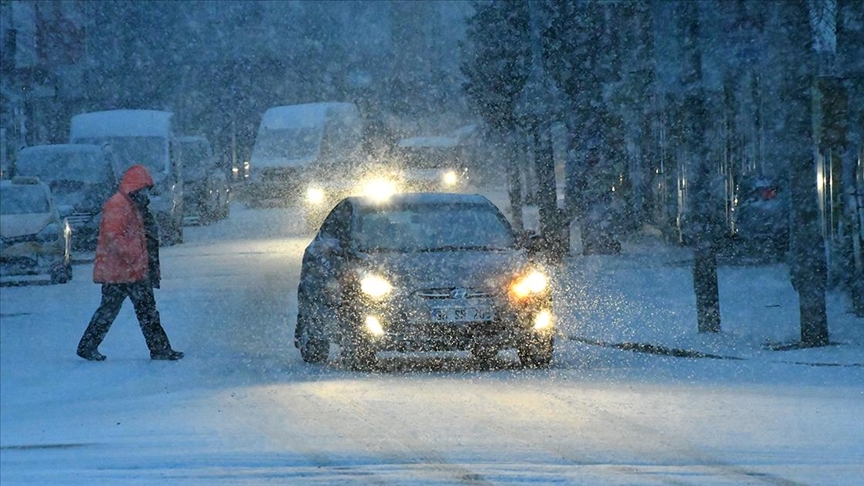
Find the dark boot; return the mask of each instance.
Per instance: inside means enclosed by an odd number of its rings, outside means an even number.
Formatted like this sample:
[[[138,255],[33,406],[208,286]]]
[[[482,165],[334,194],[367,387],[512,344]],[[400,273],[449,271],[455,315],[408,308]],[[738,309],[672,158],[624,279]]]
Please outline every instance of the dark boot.
[[[106,356],[101,354],[98,350],[94,349],[85,349],[79,348],[77,351],[77,355],[82,358],[86,360],[93,361],[104,361],[106,358]]]
[[[155,351],[150,351],[151,359],[156,360],[178,360],[184,358],[184,353],[170,349]]]

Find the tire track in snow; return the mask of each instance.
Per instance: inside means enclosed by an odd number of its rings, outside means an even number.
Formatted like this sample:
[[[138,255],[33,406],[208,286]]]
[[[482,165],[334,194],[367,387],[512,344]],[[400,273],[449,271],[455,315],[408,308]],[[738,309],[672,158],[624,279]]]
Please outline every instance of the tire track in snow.
[[[636,446],[643,444],[657,444],[645,451],[640,447],[629,447],[631,451],[640,455],[640,462],[645,462],[644,453],[660,456],[649,458],[659,466],[669,465],[662,456],[672,454],[674,461],[671,465],[703,470],[731,480],[737,484],[751,484],[755,482],[781,486],[804,486],[802,483],[770,475],[740,466],[731,465],[700,450],[688,442],[665,433],[659,429],[614,413],[600,406],[595,402],[586,402],[592,413],[605,424],[634,437],[620,443]],[[571,406],[572,397],[562,397],[559,392],[535,389],[538,393],[543,394],[567,407]],[[623,472],[642,474],[641,468],[632,466],[616,466]],[[691,484],[672,478],[662,478],[669,484]],[[656,480],[661,478],[653,476]]]
[[[403,419],[403,414],[389,414],[386,421],[379,419],[368,405],[355,397],[364,395],[370,382],[362,382],[363,388],[356,387],[351,390],[344,389],[344,383],[340,386],[340,390],[322,400],[321,406],[335,406],[335,411],[352,416],[365,425],[364,431],[352,430],[348,438],[363,445],[365,450],[370,451],[376,450],[382,452],[383,464],[421,464],[422,468],[411,468],[414,473],[422,473],[428,476],[425,480],[444,480],[448,482],[475,484],[492,484],[484,479],[482,475],[446,459],[433,448],[423,446],[419,440],[406,441],[411,435],[412,429],[419,429],[420,435],[412,435],[416,439],[425,439],[426,445],[434,442],[428,435],[422,432],[423,427],[431,424],[424,422],[409,422]],[[376,391],[376,395],[392,396],[393,391]],[[384,450],[390,443],[401,452]],[[380,381],[374,385],[381,386]]]

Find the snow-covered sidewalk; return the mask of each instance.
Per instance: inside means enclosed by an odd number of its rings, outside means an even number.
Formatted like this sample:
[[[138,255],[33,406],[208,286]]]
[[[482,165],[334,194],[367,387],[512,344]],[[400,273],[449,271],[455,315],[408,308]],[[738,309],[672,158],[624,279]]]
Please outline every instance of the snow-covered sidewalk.
[[[761,360],[835,366],[864,366],[864,320],[853,315],[847,295],[831,290],[826,296],[831,346],[811,349],[797,349],[791,345],[801,340],[797,294],[791,286],[788,267],[785,263],[736,262],[729,259],[721,260],[718,271],[721,313],[721,333],[698,333],[692,278],[692,250],[668,245],[655,235],[643,233],[622,243],[622,254],[583,256],[576,251],[558,269],[556,275],[559,327],[563,338],[573,341],[639,351],[682,356]],[[578,234],[573,246],[578,245]]]

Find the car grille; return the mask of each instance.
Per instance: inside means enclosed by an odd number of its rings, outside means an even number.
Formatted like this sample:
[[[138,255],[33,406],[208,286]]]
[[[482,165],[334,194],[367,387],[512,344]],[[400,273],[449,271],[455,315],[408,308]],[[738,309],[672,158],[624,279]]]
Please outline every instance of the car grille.
[[[11,269],[18,271],[29,270],[37,265],[37,259],[26,257],[0,257],[0,264],[4,271]]]
[[[391,327],[389,331],[392,347],[397,350],[406,351],[410,350],[423,351],[467,350],[477,338],[489,338],[506,332],[507,328],[501,320],[485,323],[459,324],[433,324],[429,323],[415,324],[400,323]]]
[[[70,226],[74,227],[78,227],[86,225],[92,218],[93,215],[89,213],[72,213],[68,215],[67,214],[66,218]]]
[[[443,288],[437,288],[423,289],[413,292],[413,295],[429,299],[452,299],[457,298],[461,299],[482,298],[490,298],[494,297],[499,293],[486,289],[467,288],[457,287],[447,287]]]

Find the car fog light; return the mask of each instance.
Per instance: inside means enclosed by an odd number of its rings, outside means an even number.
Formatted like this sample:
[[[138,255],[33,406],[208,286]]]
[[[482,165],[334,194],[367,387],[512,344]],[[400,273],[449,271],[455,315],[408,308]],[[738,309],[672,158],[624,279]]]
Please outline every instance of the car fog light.
[[[367,198],[371,199],[376,202],[381,203],[388,201],[397,191],[396,185],[392,182],[384,179],[377,179],[366,182],[363,188],[363,195]]]
[[[382,336],[384,333],[384,331],[380,321],[376,316],[366,316],[365,321],[365,326],[367,331],[374,336]]]
[[[455,171],[451,170],[447,170],[443,175],[442,180],[445,186],[453,186],[457,184],[458,180],[458,176]]]
[[[551,327],[553,321],[551,312],[548,310],[542,310],[535,316],[534,321],[534,330],[543,330],[547,329]]]
[[[313,204],[317,205],[323,203],[325,196],[324,191],[318,188],[310,188],[307,190],[306,197],[307,201]]]

